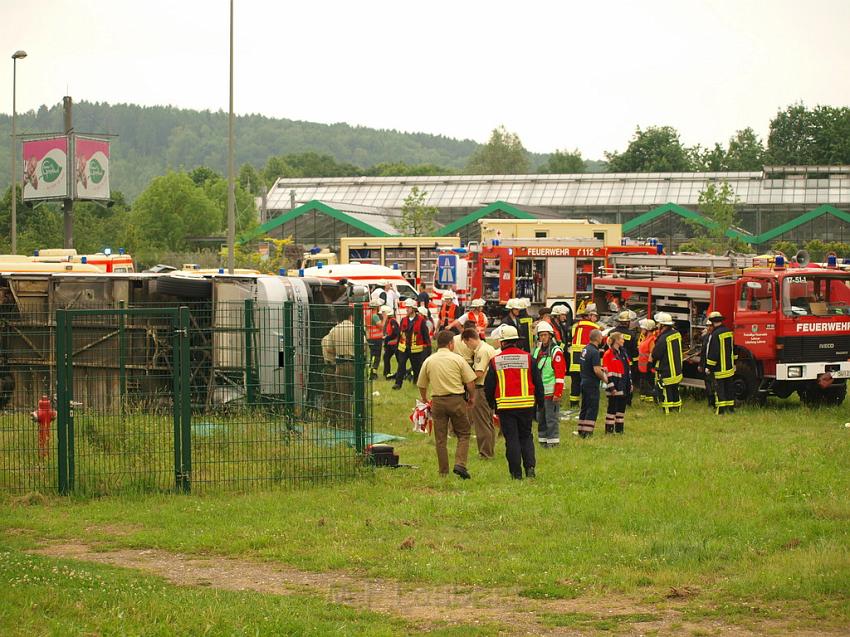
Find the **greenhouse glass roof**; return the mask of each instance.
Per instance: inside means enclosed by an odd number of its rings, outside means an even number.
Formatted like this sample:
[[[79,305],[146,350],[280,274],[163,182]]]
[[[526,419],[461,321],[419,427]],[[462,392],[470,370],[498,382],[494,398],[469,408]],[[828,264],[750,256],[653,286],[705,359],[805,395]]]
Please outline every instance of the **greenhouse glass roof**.
[[[800,206],[828,203],[839,206],[850,205],[850,166],[767,167],[759,172],[654,173],[602,173],[559,175],[469,175],[402,177],[312,178],[279,178],[269,191],[267,205],[269,210],[288,210],[290,206],[290,190],[295,190],[296,202],[315,200],[333,203],[334,207],[359,206],[385,212],[400,209],[414,185],[428,193],[427,204],[442,208],[458,208],[477,209],[497,201],[508,202],[512,205],[543,208],[594,207],[649,207],[671,202],[686,206],[696,206],[699,195],[708,182],[728,181],[743,206],[781,205]]]

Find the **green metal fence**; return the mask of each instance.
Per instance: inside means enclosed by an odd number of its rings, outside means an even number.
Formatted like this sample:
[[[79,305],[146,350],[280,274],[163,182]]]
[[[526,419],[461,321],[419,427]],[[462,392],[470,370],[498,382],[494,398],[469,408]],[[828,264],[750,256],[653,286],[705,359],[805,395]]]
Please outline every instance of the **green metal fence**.
[[[322,340],[350,311],[347,306],[285,303],[276,305],[248,302],[240,303],[200,303],[190,306],[59,309],[53,315],[22,312],[18,307],[0,319],[0,489],[100,495],[136,491],[202,491],[292,485],[352,477],[362,465],[363,453],[371,434],[371,393],[365,344],[364,309],[358,307],[338,349],[350,348],[348,356],[328,356]],[[41,395],[50,397],[57,418],[39,426],[32,416]]]

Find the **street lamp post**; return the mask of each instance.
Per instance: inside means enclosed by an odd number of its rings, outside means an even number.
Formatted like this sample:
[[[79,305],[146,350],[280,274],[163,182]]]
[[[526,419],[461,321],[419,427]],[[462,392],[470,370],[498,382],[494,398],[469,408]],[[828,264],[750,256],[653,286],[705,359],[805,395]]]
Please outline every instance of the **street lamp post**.
[[[234,156],[234,102],[233,98],[234,92],[233,80],[234,72],[233,0],[230,0],[230,55],[229,78],[229,104],[228,127],[228,159],[227,163],[228,171],[227,206],[227,269],[229,274],[233,274],[235,265],[235,179]]]
[[[18,175],[16,169],[16,155],[17,149],[16,126],[16,64],[18,59],[24,59],[28,54],[22,50],[18,50],[12,55],[13,63],[13,89],[12,122],[11,179],[11,253],[17,254],[17,225],[16,212]]]

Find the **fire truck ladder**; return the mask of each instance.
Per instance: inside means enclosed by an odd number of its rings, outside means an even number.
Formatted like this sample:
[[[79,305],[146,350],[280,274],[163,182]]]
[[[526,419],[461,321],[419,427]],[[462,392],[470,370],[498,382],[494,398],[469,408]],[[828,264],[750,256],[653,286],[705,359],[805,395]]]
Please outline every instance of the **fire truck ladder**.
[[[745,269],[754,266],[753,257],[744,256],[684,255],[612,255],[609,259],[610,266],[601,273],[602,276],[629,279],[644,279],[670,281],[707,283],[732,280],[739,278]]]

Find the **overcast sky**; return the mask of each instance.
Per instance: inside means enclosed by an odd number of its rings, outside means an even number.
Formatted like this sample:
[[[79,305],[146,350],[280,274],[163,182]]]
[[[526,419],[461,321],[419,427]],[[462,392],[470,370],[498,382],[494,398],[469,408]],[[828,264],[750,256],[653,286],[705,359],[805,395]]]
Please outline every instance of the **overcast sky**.
[[[850,104],[850,0],[704,0],[516,2],[458,0],[425,2],[236,0],[236,111],[327,123],[339,122],[484,140],[499,123],[519,134],[529,151],[579,148],[586,158],[602,158],[604,150],[623,150],[636,126],[671,125],[679,130],[685,144],[723,142],[737,129],[752,126],[763,137],[775,112],[796,101],[843,106]],[[18,63],[18,110],[59,102],[67,90],[75,100],[161,104],[200,109],[227,109],[228,0],[0,0],[0,40],[6,49],[0,71],[0,112],[11,112],[12,52],[24,48],[30,56]]]

